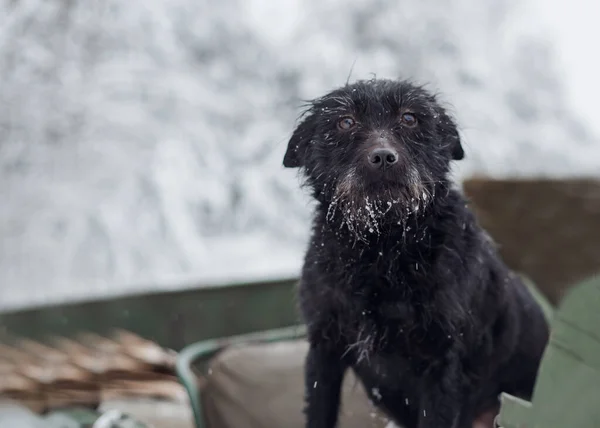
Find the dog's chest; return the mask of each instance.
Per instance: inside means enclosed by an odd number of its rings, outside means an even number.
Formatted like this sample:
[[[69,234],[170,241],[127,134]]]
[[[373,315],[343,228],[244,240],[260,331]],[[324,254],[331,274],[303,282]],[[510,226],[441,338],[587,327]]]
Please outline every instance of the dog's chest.
[[[357,300],[351,308],[347,308],[339,313],[340,326],[343,333],[345,352],[350,358],[351,362],[357,362],[373,360],[381,357],[387,359],[395,360],[395,364],[399,364],[403,361],[408,365],[418,368],[421,363],[436,359],[446,351],[450,343],[450,338],[444,331],[442,322],[439,316],[435,314],[435,309],[422,302],[416,303],[410,299],[402,300],[389,299],[384,295],[379,298],[368,299],[365,295],[362,300]]]
[[[443,313],[440,313],[433,295],[425,291],[413,276],[407,275],[390,278],[376,275],[366,275],[362,272],[356,272],[354,281],[335,288],[338,293],[342,294],[333,305],[336,309],[347,352],[357,361],[372,359],[375,355],[385,355],[398,360],[395,362],[414,360],[409,365],[418,365],[424,361],[435,360],[447,350],[451,342],[448,326]],[[412,278],[413,286],[408,283]]]
[[[315,283],[321,284],[311,288],[309,301],[322,303],[328,318],[336,320],[335,327],[341,335],[347,354],[357,361],[382,353],[392,355],[396,358],[414,358],[419,361],[434,358],[447,346],[447,336],[444,332],[442,314],[438,313],[431,290],[435,289],[435,284],[429,283],[433,266],[421,257],[417,263],[414,256],[402,251],[384,246],[376,250],[371,248],[362,252],[348,251],[338,247],[339,252],[318,252],[318,263],[314,267],[318,273]],[[338,332],[330,332],[335,336]]]

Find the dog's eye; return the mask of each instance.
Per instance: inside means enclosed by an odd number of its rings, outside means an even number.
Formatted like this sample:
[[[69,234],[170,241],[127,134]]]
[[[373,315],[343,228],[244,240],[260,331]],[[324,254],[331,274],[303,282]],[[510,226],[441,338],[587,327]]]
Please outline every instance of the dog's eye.
[[[352,128],[356,125],[356,121],[351,117],[350,116],[346,116],[342,118],[337,122],[337,124],[338,128],[342,130],[348,130]]]
[[[414,114],[409,112],[406,112],[401,115],[401,119],[402,123],[409,127],[413,127],[417,125],[418,122],[416,117]]]

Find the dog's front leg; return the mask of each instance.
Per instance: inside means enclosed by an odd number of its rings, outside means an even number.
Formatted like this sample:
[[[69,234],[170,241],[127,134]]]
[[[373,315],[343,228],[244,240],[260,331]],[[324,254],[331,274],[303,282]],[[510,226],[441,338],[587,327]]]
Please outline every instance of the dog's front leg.
[[[341,388],[346,367],[339,353],[323,344],[311,344],[306,360],[305,372],[306,428],[332,428],[336,426],[340,404]]]
[[[458,376],[457,367],[453,365],[428,377],[428,387],[423,393],[421,401],[418,428],[467,428],[461,410],[463,407],[463,389],[460,384],[460,376]]]
[[[459,427],[458,424],[460,413],[460,405],[455,398],[450,395],[441,388],[435,388],[427,393],[427,397],[422,402],[420,411],[418,428],[467,428],[465,427]]]

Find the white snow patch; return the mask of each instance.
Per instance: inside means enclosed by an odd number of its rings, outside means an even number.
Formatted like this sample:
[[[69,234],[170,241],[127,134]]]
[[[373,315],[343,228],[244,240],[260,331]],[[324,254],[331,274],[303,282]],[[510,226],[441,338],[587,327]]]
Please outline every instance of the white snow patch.
[[[411,76],[441,91],[458,116],[468,157],[454,169],[458,180],[477,172],[493,176],[549,176],[600,175],[600,148],[594,106],[598,69],[588,45],[598,38],[592,1],[563,4],[503,0],[490,3],[461,0],[412,3],[410,8],[391,0],[373,2],[230,0],[224,2],[181,0],[154,0],[141,3],[111,0],[91,2],[0,1],[0,300],[1,309],[150,291],[167,290],[232,281],[292,276],[299,272],[310,226],[310,203],[299,187],[295,171],[282,169],[281,161],[302,102],[345,82],[353,65],[352,78]]]

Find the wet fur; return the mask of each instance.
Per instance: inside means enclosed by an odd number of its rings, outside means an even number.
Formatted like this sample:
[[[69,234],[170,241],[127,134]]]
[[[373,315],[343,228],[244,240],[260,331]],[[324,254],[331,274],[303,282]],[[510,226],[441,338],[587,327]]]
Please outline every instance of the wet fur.
[[[339,410],[341,384],[346,369],[354,369],[374,403],[405,428],[470,428],[478,415],[497,410],[499,393],[503,391],[529,398],[549,332],[542,312],[518,277],[503,264],[493,243],[477,223],[461,193],[453,188],[448,178],[451,160],[460,160],[464,154],[455,123],[430,93],[406,81],[372,80],[346,85],[312,102],[290,140],[283,165],[302,169],[305,181],[317,202],[310,244],[305,259],[299,291],[301,312],[307,324],[310,349],[306,362],[306,427],[311,428],[334,428]],[[379,177],[365,166],[365,156],[377,137],[386,138],[400,154],[401,162]],[[415,112],[420,123],[412,130],[397,120],[401,111]],[[359,124],[351,131],[340,131],[335,125],[343,115],[351,115]]]

